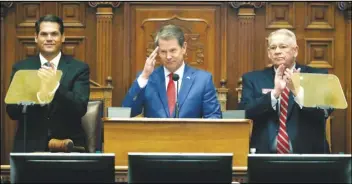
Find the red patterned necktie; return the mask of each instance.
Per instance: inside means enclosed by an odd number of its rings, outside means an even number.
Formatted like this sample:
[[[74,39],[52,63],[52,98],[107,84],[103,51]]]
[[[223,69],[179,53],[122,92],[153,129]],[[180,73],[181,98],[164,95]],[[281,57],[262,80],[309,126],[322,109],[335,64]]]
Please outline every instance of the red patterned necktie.
[[[169,82],[167,88],[168,104],[170,116],[172,116],[172,115],[174,111],[176,100],[176,96],[175,85],[173,79],[172,80],[173,73],[170,73],[169,76]]]
[[[288,105],[289,93],[289,89],[286,87],[281,95],[280,104],[280,111],[279,122],[280,120],[279,130],[277,138],[277,152],[281,154],[289,153],[290,148],[289,145],[289,138],[287,132],[286,126],[287,114]]]

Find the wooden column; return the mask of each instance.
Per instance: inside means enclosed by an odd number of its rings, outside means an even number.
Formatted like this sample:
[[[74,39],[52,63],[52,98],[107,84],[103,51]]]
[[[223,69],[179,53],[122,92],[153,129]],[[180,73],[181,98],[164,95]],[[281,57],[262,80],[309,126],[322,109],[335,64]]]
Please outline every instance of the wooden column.
[[[346,133],[345,144],[346,144],[345,148],[345,152],[350,153],[351,153],[351,112],[352,114],[351,107],[351,83],[352,79],[351,68],[351,61],[352,63],[351,56],[351,50],[352,48],[351,43],[352,39],[351,36],[352,32],[351,30],[352,6],[352,2],[337,2],[337,5],[338,9],[342,11],[345,15],[346,32],[345,33],[346,40],[345,47],[346,51],[345,52],[345,59],[346,81],[347,81],[345,90],[346,89],[345,93],[348,104],[348,107],[346,113],[346,120],[345,129]]]
[[[4,81],[5,75],[5,26],[4,19],[6,15],[8,9],[12,7],[13,3],[14,2],[1,2],[0,7],[1,25],[1,96],[0,111],[1,115],[0,119],[1,129],[1,164],[3,164],[7,157],[6,154],[6,149],[5,136],[5,106],[4,101],[6,92],[5,91],[5,84],[6,82]]]
[[[97,26],[96,38],[97,48],[96,68],[97,74],[97,81],[99,84],[106,85],[106,79],[111,78],[112,46],[112,26],[113,12],[113,8],[117,8],[120,4],[120,2],[88,2],[89,6],[96,8]]]
[[[254,69],[254,60],[255,28],[255,9],[260,8],[265,4],[262,2],[230,2],[231,6],[238,11],[238,33],[237,48],[236,50],[239,70],[241,73],[245,73]]]

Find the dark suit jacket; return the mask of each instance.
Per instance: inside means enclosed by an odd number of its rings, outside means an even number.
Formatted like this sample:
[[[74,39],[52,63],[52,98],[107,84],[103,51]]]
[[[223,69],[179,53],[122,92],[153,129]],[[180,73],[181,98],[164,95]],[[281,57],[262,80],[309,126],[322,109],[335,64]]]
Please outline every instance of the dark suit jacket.
[[[242,76],[243,88],[241,101],[239,105],[239,109],[246,110],[246,118],[253,120],[253,127],[250,142],[250,148],[256,148],[256,153],[271,153],[271,147],[278,133],[279,125],[279,118],[278,111],[273,110],[271,102],[271,92],[264,94],[262,89],[273,89],[275,72],[273,67],[259,71],[255,71],[247,73]],[[289,137],[292,145],[293,153],[326,153],[330,151],[326,140],[325,131],[326,118],[324,110],[315,108],[304,108],[300,109],[299,105],[295,102],[291,91],[290,93],[287,120],[286,124]],[[306,66],[296,64],[296,68],[301,68],[301,73],[327,73],[327,70],[316,69]],[[328,111],[331,113],[332,109]]]
[[[216,89],[213,83],[211,74],[205,71],[195,69],[186,65],[185,66],[181,86],[179,92],[179,118],[221,118],[222,116],[220,106],[216,94]],[[167,94],[165,84],[165,76],[163,67],[157,67],[150,76],[147,84],[145,88],[141,89],[136,79],[127,94],[123,102],[123,106],[132,108],[132,116],[135,116],[139,114],[144,110],[144,117],[167,118],[173,117],[175,116],[170,116],[167,99]]]
[[[46,151],[49,138],[53,138],[64,139],[68,138],[72,139],[75,145],[86,147],[85,135],[81,125],[81,117],[85,115],[89,98],[89,75],[90,73],[88,65],[69,56],[62,55],[59,62],[58,70],[62,70],[63,74],[59,86],[51,103],[45,106],[37,105],[33,105],[28,107],[26,139],[26,152],[41,151]],[[24,125],[22,112],[22,106],[18,105],[7,105],[6,108],[8,115],[14,120],[19,120],[14,142],[13,152],[23,152]],[[41,66],[39,55],[28,58],[13,65],[13,69],[11,79],[18,70],[38,70]],[[51,137],[48,136],[49,128],[51,133]]]

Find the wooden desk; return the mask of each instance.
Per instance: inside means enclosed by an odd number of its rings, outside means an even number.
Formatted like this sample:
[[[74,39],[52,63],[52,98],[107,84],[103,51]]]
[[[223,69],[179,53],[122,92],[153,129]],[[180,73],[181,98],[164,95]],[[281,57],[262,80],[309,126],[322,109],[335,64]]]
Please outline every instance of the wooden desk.
[[[245,119],[189,119],[135,118],[104,118],[104,153],[115,153],[115,166],[128,166],[128,152],[193,152],[216,153],[234,153],[233,167],[247,167],[247,155],[249,151],[249,139],[251,134],[252,126],[251,120]]]

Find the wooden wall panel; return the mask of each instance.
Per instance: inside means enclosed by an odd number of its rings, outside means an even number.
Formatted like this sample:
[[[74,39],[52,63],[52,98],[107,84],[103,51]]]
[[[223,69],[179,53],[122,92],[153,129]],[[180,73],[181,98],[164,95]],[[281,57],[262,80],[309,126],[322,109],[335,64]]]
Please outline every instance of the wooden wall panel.
[[[136,74],[143,69],[146,57],[154,50],[154,38],[159,28],[164,25],[169,24],[179,25],[185,33],[185,40],[188,44],[187,51],[185,58],[186,63],[194,67],[206,70],[213,73],[216,86],[220,85],[221,76],[220,71],[221,73],[221,41],[220,28],[214,22],[220,22],[220,4],[212,5],[205,5],[201,7],[197,7],[196,5],[178,5],[176,6],[172,3],[161,6],[151,8],[151,4],[147,3],[145,4],[131,4],[131,50],[139,51],[137,53],[131,52],[131,83],[135,78]],[[156,64],[158,67],[161,63],[158,57]]]
[[[41,16],[48,13],[59,15],[64,18],[66,41],[62,51],[88,63],[91,69],[91,79],[105,85],[105,79],[111,77],[113,88],[113,106],[120,106],[125,95],[135,77],[137,72],[142,70],[145,59],[153,48],[153,37],[160,26],[167,23],[174,23],[181,26],[185,32],[190,46],[187,51],[186,61],[193,66],[207,70],[214,75],[214,84],[220,88],[220,80],[224,80],[228,89],[227,109],[236,109],[238,99],[236,91],[238,80],[246,71],[262,69],[270,64],[267,55],[267,45],[266,38],[271,31],[280,28],[288,28],[296,33],[299,50],[297,62],[319,68],[327,68],[329,72],[338,76],[345,92],[349,107],[345,110],[336,110],[332,116],[332,134],[333,152],[351,152],[351,2],[267,2],[263,4],[257,2],[105,2],[14,2],[10,8],[6,6],[7,2],[1,2],[1,110],[1,163],[8,163],[8,154],[11,149],[16,123],[10,120],[5,111],[3,102],[9,83],[9,78],[13,64],[20,59],[36,54],[37,50],[34,40],[34,22]],[[108,34],[98,33],[105,30]]]
[[[271,29],[275,29],[284,28],[288,29],[296,27],[295,26],[295,3],[289,2],[269,2],[271,3],[267,3],[266,12],[266,28]]]

